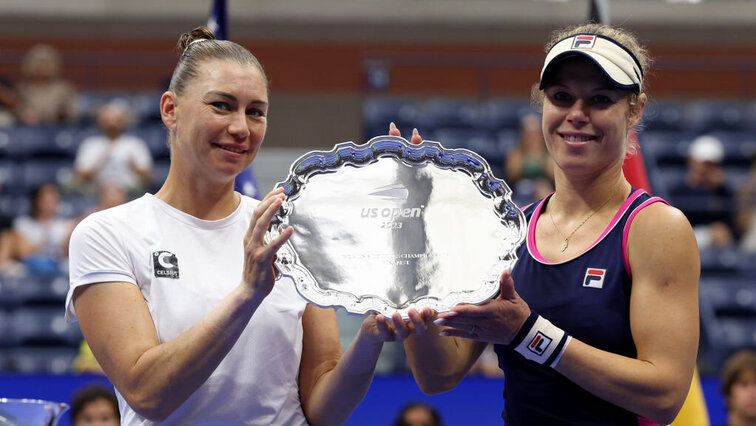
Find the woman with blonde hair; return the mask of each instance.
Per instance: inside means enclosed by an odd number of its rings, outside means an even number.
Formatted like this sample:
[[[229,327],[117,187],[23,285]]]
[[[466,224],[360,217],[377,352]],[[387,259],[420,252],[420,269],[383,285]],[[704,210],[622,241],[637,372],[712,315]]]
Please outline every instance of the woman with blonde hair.
[[[505,378],[503,419],[506,425],[610,425],[667,424],[674,420],[688,392],[695,365],[698,342],[698,286],[700,262],[693,230],[683,214],[662,200],[630,185],[622,171],[623,160],[633,148],[627,136],[641,119],[647,99],[643,84],[649,61],[647,53],[629,32],[603,25],[589,24],[559,31],[547,45],[545,62],[534,95],[542,107],[542,128],[547,148],[554,162],[555,192],[523,210],[528,221],[527,241],[518,249],[518,261],[511,272],[502,275],[500,296],[481,305],[460,305],[438,316],[428,333],[407,338],[405,346],[414,376],[422,390],[429,394],[449,390],[461,380],[489,342],[494,344]],[[432,312],[409,312],[413,323],[429,323]]]

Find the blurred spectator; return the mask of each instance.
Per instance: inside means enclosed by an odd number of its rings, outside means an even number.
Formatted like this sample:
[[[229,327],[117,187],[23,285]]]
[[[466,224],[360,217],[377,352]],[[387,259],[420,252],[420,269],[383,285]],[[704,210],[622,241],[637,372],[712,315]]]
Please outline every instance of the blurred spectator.
[[[58,215],[58,209],[60,202],[59,189],[53,184],[45,184],[33,190],[30,198],[31,214],[27,216],[21,216],[15,219],[13,226],[15,232],[18,236],[15,240],[15,246],[12,250],[15,256],[22,260],[30,272],[47,273],[52,273],[58,270],[59,263],[67,258],[68,242],[74,222]]]
[[[0,77],[0,127],[9,127],[15,123],[15,111],[17,100],[17,93],[11,81],[5,77]]]
[[[738,228],[742,235],[740,246],[743,251],[748,252],[756,252],[756,157],[755,155],[748,175],[739,187],[737,192],[738,210]]]
[[[432,407],[423,403],[411,403],[403,407],[394,423],[394,426],[441,426],[441,421],[438,412]]]
[[[723,368],[721,376],[722,393],[727,409],[727,426],[756,426],[756,350],[749,349],[736,352],[727,360]]]
[[[129,120],[129,111],[124,103],[113,101],[103,106],[98,113],[98,125],[101,133],[84,140],[78,149],[74,166],[77,177],[86,184],[92,183],[101,185],[107,182],[115,182],[128,191],[132,193],[140,192],[149,185],[152,174],[153,161],[149,150],[145,142],[140,138],[130,135],[124,134]]]
[[[92,385],[81,389],[73,396],[70,414],[73,426],[116,426],[120,424],[120,415],[117,399],[113,391],[107,389],[100,385]]]
[[[549,154],[544,141],[540,116],[536,114],[527,114],[520,121],[520,131],[518,143],[507,153],[505,167],[506,180],[513,190],[515,196],[519,202],[527,204],[544,197],[553,191],[553,162]]]
[[[75,105],[76,91],[72,85],[61,78],[61,59],[58,50],[49,45],[40,44],[31,48],[22,62],[21,79],[18,85],[18,95],[16,109],[19,120],[26,125],[67,123],[75,120]]]
[[[735,197],[734,192],[727,183],[721,164],[724,157],[724,149],[719,139],[708,135],[703,135],[695,139],[689,147],[686,176],[684,181],[671,189],[670,195],[677,207],[681,209],[690,222],[694,229],[697,241],[700,247],[726,248],[731,246],[735,239]]]

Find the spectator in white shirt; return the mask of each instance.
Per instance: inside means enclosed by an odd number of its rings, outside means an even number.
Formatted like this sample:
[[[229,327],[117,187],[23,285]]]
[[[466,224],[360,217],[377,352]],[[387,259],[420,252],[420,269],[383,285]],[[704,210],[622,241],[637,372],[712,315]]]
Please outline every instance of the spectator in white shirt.
[[[143,140],[135,136],[124,134],[127,124],[128,110],[122,102],[114,101],[103,106],[98,115],[98,125],[102,133],[89,137],[83,141],[77,152],[74,168],[77,176],[80,180],[87,184],[93,183],[99,186],[107,182],[115,182],[132,194],[147,189],[151,180],[153,163],[149,149]]]

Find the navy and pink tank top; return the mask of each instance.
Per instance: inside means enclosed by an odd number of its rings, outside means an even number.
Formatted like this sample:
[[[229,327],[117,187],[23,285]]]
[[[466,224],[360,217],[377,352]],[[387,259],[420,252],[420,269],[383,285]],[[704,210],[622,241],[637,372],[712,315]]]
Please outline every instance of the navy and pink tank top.
[[[527,239],[517,252],[518,260],[512,272],[516,290],[533,310],[574,337],[591,346],[628,357],[636,357],[636,349],[631,335],[629,312],[631,288],[631,274],[627,256],[627,235],[633,219],[640,210],[652,203],[665,201],[657,197],[652,197],[641,189],[633,189],[630,195],[603,232],[593,244],[573,259],[558,263],[549,262],[539,254],[535,244],[535,229],[540,215],[550,196],[525,208],[524,213],[529,225]],[[503,345],[495,345],[500,367],[505,371],[504,401],[505,407],[502,416],[507,425],[629,425],[652,424],[632,413],[593,395],[547,366],[538,365]]]

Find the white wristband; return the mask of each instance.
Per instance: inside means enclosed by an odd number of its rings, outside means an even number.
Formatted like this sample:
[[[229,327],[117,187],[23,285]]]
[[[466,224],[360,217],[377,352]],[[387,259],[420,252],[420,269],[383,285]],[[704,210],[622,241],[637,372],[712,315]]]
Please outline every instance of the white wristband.
[[[520,331],[510,345],[518,352],[526,358],[540,364],[545,364],[553,368],[557,365],[571,339],[569,335],[549,321],[532,311],[531,313]]]

